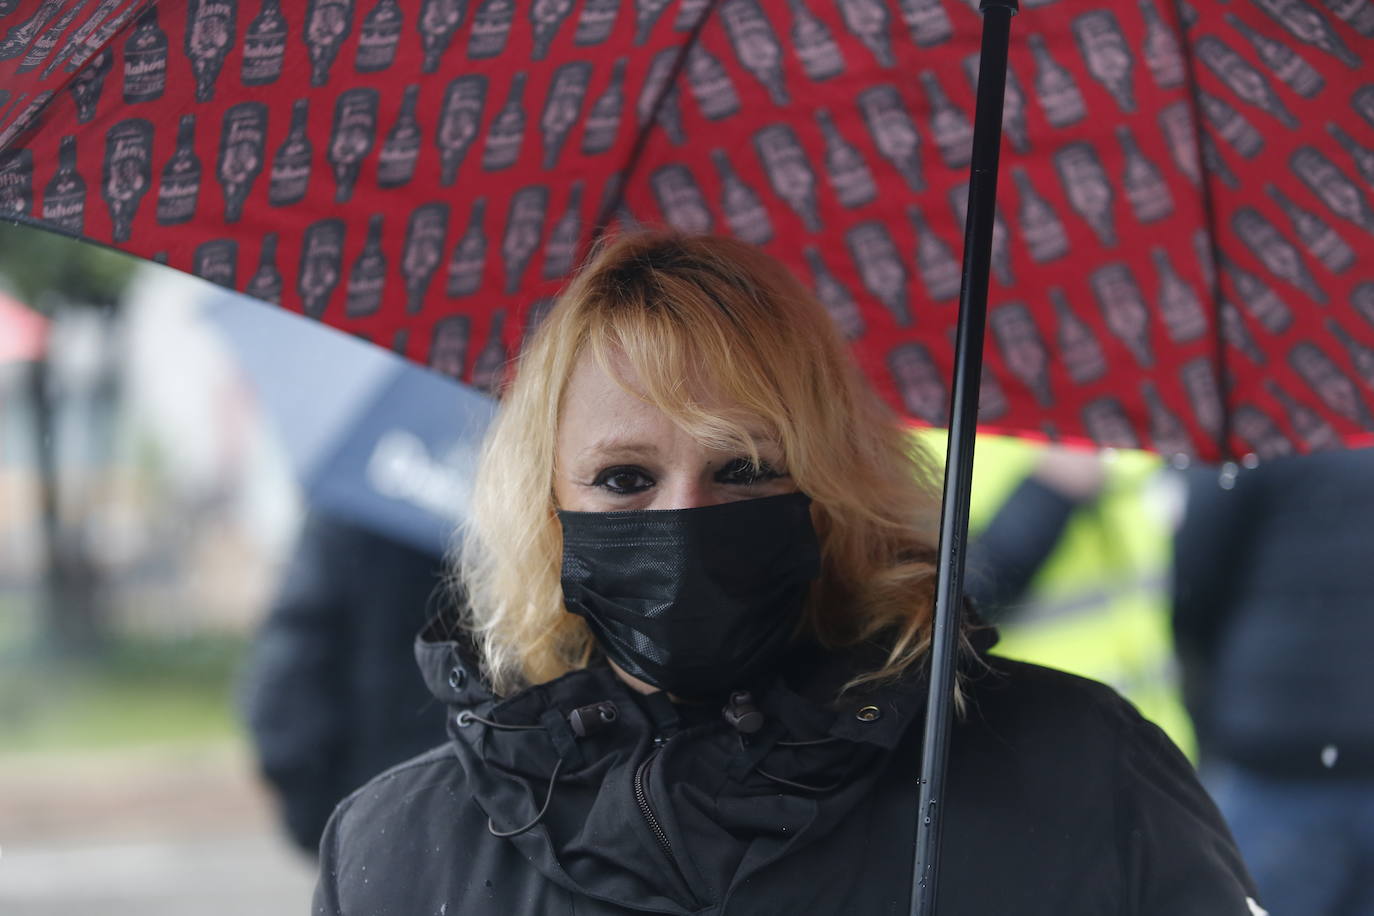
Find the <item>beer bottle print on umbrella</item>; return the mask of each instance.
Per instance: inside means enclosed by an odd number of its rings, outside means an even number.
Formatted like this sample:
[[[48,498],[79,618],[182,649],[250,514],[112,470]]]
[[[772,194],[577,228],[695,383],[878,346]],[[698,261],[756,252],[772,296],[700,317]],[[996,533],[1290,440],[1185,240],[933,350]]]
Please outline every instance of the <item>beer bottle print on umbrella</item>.
[[[700,45],[694,45],[688,50],[685,66],[688,87],[703,117],[709,120],[720,120],[736,113],[740,107],[738,95],[729,76],[719,60]]]
[[[811,12],[804,0],[788,0],[792,15],[791,40],[792,49],[809,80],[820,82],[841,74],[845,68],[845,59],[829,28]]]
[[[1362,0],[1324,0],[1325,6],[1363,37],[1374,38],[1374,7]]]
[[[567,137],[579,119],[583,102],[590,80],[592,64],[580,61],[564,64],[555,71],[549,91],[546,97],[540,121],[540,128],[543,150],[543,168],[552,170],[557,163]]]
[[[1298,127],[1298,120],[1284,105],[1262,74],[1225,43],[1213,36],[1203,36],[1194,41],[1194,50],[1199,60],[1242,101],[1273,116],[1285,127],[1291,130]]]
[[[678,5],[678,10],[673,22],[673,31],[684,32],[689,32],[707,11],[712,4],[714,0],[681,0]]]
[[[902,177],[911,191],[922,191],[925,186],[920,159],[920,138],[915,126],[897,90],[890,86],[883,85],[866,90],[858,96],[857,103],[863,114],[868,130],[879,153],[890,162]]]
[[[915,263],[925,291],[932,301],[939,302],[952,300],[957,297],[960,286],[960,267],[951,248],[931,230],[917,206],[913,204],[907,206],[907,214],[916,236]]]
[[[1014,71],[1008,68],[1004,85],[1004,94],[1002,124],[1003,134],[1018,153],[1026,153],[1030,148],[1029,131],[1026,119],[1026,100],[1024,91]],[[964,56],[962,65],[970,86],[976,96],[980,54]]]
[[[1182,174],[1196,187],[1201,184],[1201,167],[1193,116],[1187,102],[1180,101],[1172,103],[1161,110],[1157,117],[1158,126],[1168,146],[1173,163]]]
[[[603,43],[613,33],[622,0],[586,0],[580,13],[573,40],[577,47],[590,47]]]
[[[433,276],[443,258],[449,213],[449,205],[439,202],[431,202],[420,206],[411,213],[402,250],[401,269],[407,293],[407,313],[416,315],[420,312]]]
[[[929,48],[942,44],[953,36],[952,24],[944,7],[944,0],[899,0],[898,4],[902,18],[908,29],[912,40],[918,47]]]
[[[1222,267],[1234,290],[1236,301],[1270,333],[1277,335],[1286,331],[1292,323],[1292,312],[1272,289],[1256,276],[1227,259],[1222,262]]]
[[[487,89],[487,78],[479,74],[470,74],[456,78],[446,88],[435,140],[441,154],[441,186],[452,186],[468,151],[478,135],[484,108]]]
[[[968,166],[971,157],[973,130],[972,123],[962,110],[953,104],[940,86],[933,71],[923,71],[919,76],[930,104],[931,116],[930,125],[935,144],[945,165],[953,170]]]
[[[650,176],[650,184],[656,201],[667,223],[675,228],[688,233],[703,233],[712,231],[712,217],[702,192],[688,169],[680,164],[669,164],[658,169]]]
[[[421,128],[416,118],[416,108],[419,90],[417,84],[406,87],[403,96],[402,107],[396,121],[387,134],[379,153],[377,179],[378,185],[383,188],[392,188],[404,186],[412,180],[420,151],[422,136]]]
[[[504,329],[505,309],[498,309],[493,313],[485,344],[475,359],[470,381],[473,386],[489,394],[496,395],[503,380],[506,365],[508,361],[508,354],[502,337]]]
[[[70,5],[40,33],[38,37],[29,47],[16,71],[19,74],[27,73],[43,65],[55,47],[60,37],[84,8],[88,0],[78,0]]]
[[[1254,4],[1266,13],[1293,37],[1334,57],[1352,68],[1361,66],[1361,58],[1351,51],[1323,15],[1303,0],[1253,0]]]
[[[52,56],[42,71],[41,79],[47,80],[64,61],[68,61],[67,72],[76,72],[79,68],[70,63],[79,50],[88,48],[87,42],[100,25],[111,20],[111,15],[120,4],[121,0],[102,0],[96,10],[76,29],[57,54]],[[125,12],[130,14],[138,9],[136,5],[130,5]],[[79,10],[80,4],[72,8]]]
[[[541,276],[547,280],[555,280],[568,276],[574,268],[582,226],[581,204],[585,182],[578,180],[573,182],[563,214],[555,224],[544,247],[544,258]]]
[[[887,5],[879,0],[836,0],[845,26],[872,54],[878,65],[885,68],[895,66],[889,34],[889,16]]]
[[[648,41],[649,35],[663,12],[670,4],[670,0],[634,0],[635,28],[634,44],[641,45]]]
[[[1374,150],[1364,147],[1337,125],[1329,122],[1326,126],[1327,131],[1349,155],[1357,171],[1362,178],[1366,186],[1374,187]]]
[[[563,23],[571,13],[574,3],[570,0],[534,0],[529,7],[529,16],[533,31],[533,44],[532,59],[538,61],[545,58]]]
[[[1309,341],[1301,341],[1292,347],[1288,356],[1288,363],[1325,405],[1337,414],[1366,429],[1374,423],[1367,400],[1353,381],[1330,358],[1321,348]]]
[[[1065,256],[1069,250],[1067,234],[1061,220],[1047,199],[1036,191],[1024,167],[1016,166],[1011,171],[1018,190],[1019,202],[1017,217],[1020,228],[1020,237],[1031,259],[1037,263],[1047,263]]]
[[[393,64],[404,25],[404,16],[397,0],[378,0],[363,18],[354,63],[355,70],[360,73],[373,73],[386,70]]]
[[[1170,27],[1163,22],[1153,0],[1140,0],[1140,8],[1146,23],[1146,32],[1142,54],[1146,67],[1150,71],[1155,85],[1161,89],[1173,89],[1183,85],[1186,75],[1186,68],[1178,38]]]
[[[225,223],[236,223],[241,215],[244,202],[264,164],[268,106],[257,102],[246,102],[233,106],[225,113],[222,125],[216,175],[225,196]]]
[[[1033,33],[1028,38],[1036,63],[1034,87],[1037,100],[1051,126],[1057,128],[1064,128],[1076,124],[1086,116],[1086,105],[1080,90],[1070,71],[1055,61],[1048,51],[1041,36]]]
[[[1374,347],[1367,346],[1355,339],[1347,329],[1329,315],[1324,324],[1345,350],[1360,380],[1366,388],[1374,392]]]
[[[1134,431],[1133,425],[1120,401],[1114,398],[1107,397],[1094,400],[1082,409],[1082,422],[1091,439],[1101,448],[1140,448],[1140,442]]]
[[[584,128],[581,150],[584,155],[595,155],[606,152],[613,146],[619,132],[622,113],[625,103],[623,87],[627,60],[620,58],[613,65],[610,81],[593,103],[584,122]]]
[[[351,198],[362,161],[372,150],[376,131],[379,93],[372,89],[350,89],[341,94],[336,103],[327,157],[332,167],[336,185],[335,202],[346,202]]]
[[[514,294],[520,287],[525,269],[540,244],[548,203],[549,192],[545,186],[530,186],[521,189],[512,196],[501,246],[501,257],[504,264],[506,281],[505,288],[507,294]]]
[[[877,197],[877,187],[871,171],[859,150],[843,138],[826,108],[817,109],[816,117],[825,139],[824,167],[828,181],[839,203],[846,208],[856,208],[872,202]]]
[[[652,118],[656,118],[657,125],[663,129],[672,144],[680,146],[686,142],[681,119],[677,87],[669,82],[679,51],[674,48],[668,48],[658,53],[651,62],[648,74],[644,78],[636,103],[636,113],[642,129]]]
[[[483,225],[486,206],[486,198],[478,198],[473,203],[465,233],[455,247],[449,261],[445,294],[450,297],[470,296],[480,289],[486,259],[487,241]]]
[[[74,49],[71,57],[67,60],[65,68],[69,73],[76,73],[85,65],[88,59],[100,49],[109,50],[113,39],[142,7],[138,4],[131,3],[122,10],[102,22],[91,37],[78,48]]]
[[[354,12],[354,0],[309,0],[306,16],[304,34],[311,65],[311,85],[323,87],[329,80],[329,75],[342,44],[350,36]]]
[[[946,426],[948,421],[948,408],[949,396],[943,374],[924,345],[913,342],[894,347],[888,354],[887,365],[906,411],[933,426]]]
[[[483,0],[475,12],[468,43],[467,56],[469,60],[480,60],[499,56],[504,51],[515,18],[516,6],[513,0]]]
[[[241,82],[246,86],[260,86],[274,84],[280,77],[282,72],[288,36],[288,25],[280,7],[280,0],[263,0],[259,12],[250,22],[245,32],[241,68]]]
[[[308,99],[300,98],[293,103],[291,123],[287,134],[275,153],[270,169],[268,199],[270,205],[274,207],[288,206],[301,200],[307,191],[312,169],[313,147],[307,132]]]
[[[1188,456],[1195,454],[1195,450],[1192,445],[1192,438],[1182,420],[1166,407],[1155,385],[1146,379],[1141,384],[1140,389],[1147,411],[1150,445],[1158,453],[1166,457],[1179,455]]]
[[[233,239],[218,239],[203,243],[194,250],[192,273],[207,281],[231,290],[236,288],[238,245]]]
[[[1255,209],[1248,207],[1240,207],[1232,214],[1231,227],[1242,243],[1272,275],[1295,287],[1316,301],[1322,303],[1327,302],[1327,296],[1316,283],[1306,266],[1300,253],[1280,232],[1277,228]]]
[[[785,85],[782,61],[782,48],[773,27],[756,0],[723,0],[718,8],[718,15],[724,25],[728,38],[741,65],[765,87],[774,103],[781,106],[789,104],[790,98]]]
[[[1260,461],[1267,461],[1292,455],[1294,451],[1290,441],[1276,425],[1270,416],[1252,405],[1243,403],[1233,409],[1231,429]]]
[[[1374,83],[1357,89],[1352,95],[1350,101],[1351,108],[1367,122],[1374,129]]]
[[[112,225],[112,240],[117,243],[127,242],[131,236],[132,224],[140,204],[151,184],[151,157],[153,126],[147,119],[132,118],[118,122],[107,132],[101,186],[103,196],[108,206]]]
[[[245,287],[245,294],[263,301],[280,305],[282,296],[283,280],[277,262],[278,233],[266,233],[263,238],[257,268]]]
[[[1284,212],[1295,234],[1310,256],[1333,273],[1342,273],[1355,263],[1355,252],[1338,233],[1315,213],[1299,206],[1272,184],[1266,184],[1265,190]]]
[[[465,13],[467,0],[423,0],[416,28],[420,35],[423,57],[421,70],[425,73],[432,73],[436,71],[444,54],[448,49]]]
[[[1265,379],[1265,389],[1280,403],[1289,423],[1309,452],[1316,452],[1338,448],[1342,446],[1340,437],[1331,426],[1314,411],[1300,402],[1287,391],[1276,384],[1273,379]]]
[[[1114,192],[1095,148],[1084,142],[1074,142],[1063,147],[1054,154],[1053,160],[1070,205],[1091,227],[1101,244],[1110,247],[1116,247],[1117,237],[1113,211]]]
[[[300,261],[297,273],[297,290],[301,298],[304,312],[308,317],[321,318],[340,279],[343,252],[344,224],[341,219],[326,219],[311,224],[305,231],[301,247]]]
[[[723,149],[714,149],[710,154],[721,186],[720,209],[731,232],[735,237],[755,245],[763,245],[773,239],[773,228],[767,210],[758,194],[738,177]]]
[[[345,288],[345,314],[351,317],[363,317],[376,313],[383,301],[388,266],[382,245],[384,218],[382,214],[373,214],[369,219],[367,234],[363,248],[351,266]]]
[[[1049,290],[1049,297],[1057,318],[1056,343],[1060,360],[1071,380],[1077,385],[1085,385],[1097,381],[1105,375],[1107,368],[1106,358],[1100,343],[1090,327],[1076,315],[1069,306],[1062,290],[1056,287]]]
[[[1246,159],[1254,159],[1264,147],[1263,137],[1250,121],[1226,101],[1214,95],[1199,90],[1197,97],[1200,110],[1213,131]],[[1209,136],[1204,133],[1204,140]]]
[[[988,318],[991,330],[1007,370],[1030,390],[1040,407],[1049,407],[1055,404],[1049,377],[1049,353],[1029,311],[1023,303],[1014,302],[998,306],[990,310]]]
[[[45,221],[74,236],[80,236],[84,228],[84,215],[87,186],[76,167],[76,136],[68,135],[61,139],[57,170],[44,188],[41,215]]]
[[[1265,35],[1247,24],[1237,16],[1227,12],[1225,19],[1251,46],[1263,65],[1276,77],[1299,95],[1309,99],[1316,97],[1325,86],[1325,81],[1321,74],[1296,52],[1283,42]]]
[[[1320,199],[1331,212],[1368,232],[1374,232],[1374,211],[1356,184],[1322,152],[1311,146],[1301,146],[1291,155],[1289,163],[1292,170],[1315,196]]]
[[[237,0],[190,0],[184,43],[185,53],[189,60],[196,85],[195,101],[206,102],[213,99],[216,84],[225,58],[235,42]]]
[[[23,54],[29,44],[39,32],[60,10],[63,4],[58,0],[44,0],[35,12],[27,19],[13,26],[0,43],[0,61],[11,59]]]
[[[1228,346],[1238,351],[1257,367],[1267,364],[1267,358],[1256,342],[1239,309],[1230,301],[1222,299],[1219,308],[1222,335]]]
[[[1201,338],[1209,328],[1201,299],[1191,286],[1176,271],[1165,248],[1156,246],[1151,248],[1151,258],[1159,285],[1156,306],[1170,340],[1176,343],[1186,343]]]
[[[1175,205],[1167,183],[1159,169],[1142,154],[1129,128],[1120,124],[1115,131],[1117,139],[1124,153],[1124,170],[1121,183],[1128,202],[1137,221],[1143,224],[1155,222],[1166,218],[1174,213]]]
[[[907,289],[908,278],[903,259],[897,249],[885,225],[874,220],[853,226],[845,235],[848,249],[866,289],[883,304],[898,326],[910,325],[912,319]]]
[[[188,222],[195,216],[202,181],[202,166],[194,147],[196,114],[181,115],[178,127],[176,149],[162,169],[157,193],[156,220],[161,225],[176,225]]]
[[[1097,81],[1110,93],[1121,111],[1129,113],[1136,110],[1133,82],[1134,59],[1115,15],[1109,10],[1098,10],[1080,15],[1073,20],[1072,28],[1088,72]]]
[[[1234,190],[1240,186],[1238,178],[1227,164],[1213,138],[1212,134],[1208,132],[1202,132],[1199,136],[1201,155],[1204,168],[1211,178],[1215,178],[1228,188]]]
[[[812,277],[812,286],[817,296],[847,340],[856,340],[863,336],[866,327],[858,306],[849,291],[826,267],[817,248],[808,245],[803,253]]]
[[[462,379],[465,373],[467,352],[469,344],[471,319],[463,315],[454,315],[442,318],[436,322],[433,329],[429,357],[429,365],[431,369],[456,380]]]
[[[528,74],[518,71],[512,79],[510,90],[503,107],[499,110],[488,131],[482,159],[483,171],[498,171],[511,167],[518,160],[524,137],[526,120],[522,102],[522,98]]]
[[[112,66],[113,54],[106,48],[94,56],[87,65],[73,77],[68,87],[76,106],[78,123],[86,123],[94,117],[97,105],[103,90],[105,79]],[[47,101],[41,95],[29,109],[35,113]],[[52,93],[44,93],[49,99]]]
[[[1092,272],[1090,279],[1094,297],[1103,316],[1107,329],[1126,347],[1141,368],[1151,368],[1154,363],[1149,338],[1149,311],[1140,288],[1129,268],[1123,263],[1110,263]]]
[[[818,232],[821,228],[817,206],[816,189],[817,180],[808,156],[801,146],[794,131],[784,123],[763,128],[754,134],[754,145],[774,193],[785,202],[801,219],[809,232]]]
[[[159,27],[156,7],[149,6],[139,15],[135,29],[124,44],[123,89],[123,100],[129,104],[154,101],[162,96],[166,86],[168,41],[165,32]]]

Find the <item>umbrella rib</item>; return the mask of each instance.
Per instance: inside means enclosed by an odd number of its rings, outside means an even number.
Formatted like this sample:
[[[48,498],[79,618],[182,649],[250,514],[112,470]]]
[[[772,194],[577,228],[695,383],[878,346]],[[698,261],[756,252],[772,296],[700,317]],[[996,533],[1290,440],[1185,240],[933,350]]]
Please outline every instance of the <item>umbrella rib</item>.
[[[670,69],[662,83],[642,126],[640,127],[613,194],[606,198],[580,253],[579,262],[605,233],[615,212],[622,203],[624,192],[641,159],[651,133],[657,124],[659,111],[672,90],[685,64],[688,53],[697,42],[705,24],[719,4],[719,0],[709,0],[678,51]]]
[[[1218,460],[1224,462],[1233,460],[1231,445],[1231,375],[1227,366],[1228,350],[1223,329],[1221,278],[1221,258],[1219,252],[1216,210],[1211,183],[1212,176],[1203,153],[1204,131],[1198,96],[1199,89],[1197,64],[1183,19],[1179,0],[1175,0],[1172,4],[1180,38],[1179,45],[1188,79],[1187,100],[1195,135],[1200,181],[1201,200],[1206,228],[1211,267],[1209,296],[1212,309],[1212,341],[1214,374],[1220,399],[1220,422],[1217,434]]]

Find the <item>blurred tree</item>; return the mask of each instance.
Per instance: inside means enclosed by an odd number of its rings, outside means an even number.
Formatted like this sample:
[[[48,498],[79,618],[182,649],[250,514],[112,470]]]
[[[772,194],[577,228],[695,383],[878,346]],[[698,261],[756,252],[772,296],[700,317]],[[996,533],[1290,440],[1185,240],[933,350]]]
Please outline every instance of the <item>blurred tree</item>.
[[[76,305],[114,306],[128,279],[141,262],[137,258],[91,243],[63,237],[54,233],[0,219],[0,273],[12,288],[16,297],[40,311],[49,312],[61,301]]]

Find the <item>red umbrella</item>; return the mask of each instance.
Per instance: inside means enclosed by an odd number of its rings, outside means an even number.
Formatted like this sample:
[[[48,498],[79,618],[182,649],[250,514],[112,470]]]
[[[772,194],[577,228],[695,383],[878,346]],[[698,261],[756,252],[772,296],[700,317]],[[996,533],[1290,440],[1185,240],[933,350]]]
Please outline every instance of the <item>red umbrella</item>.
[[[727,232],[759,243],[817,285],[881,392],[916,421],[945,423],[979,19],[967,5],[937,0],[640,1],[631,6],[610,0],[313,0],[307,5],[221,0],[4,0],[0,12],[0,214],[130,249],[310,315],[487,386],[601,225],[614,217]],[[1215,456],[1315,449],[1374,433],[1374,270],[1365,254],[1374,253],[1374,63],[1354,51],[1374,35],[1374,17],[1363,4],[1269,0],[1243,4],[1029,2],[1013,34],[1005,123],[1010,147],[994,242],[989,347],[981,418],[988,429]]]

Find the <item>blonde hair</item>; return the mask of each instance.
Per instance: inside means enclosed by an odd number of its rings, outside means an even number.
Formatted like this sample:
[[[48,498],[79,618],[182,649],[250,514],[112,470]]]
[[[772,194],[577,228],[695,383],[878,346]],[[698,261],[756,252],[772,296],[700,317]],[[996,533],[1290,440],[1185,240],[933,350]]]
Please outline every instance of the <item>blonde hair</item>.
[[[930,460],[864,379],[823,306],[785,267],[752,246],[727,238],[654,232],[624,235],[602,245],[567,288],[527,344],[484,448],[458,570],[465,598],[464,624],[480,646],[489,680],[500,694],[586,666],[595,657],[595,643],[582,618],[565,611],[560,582],[562,541],[554,503],[555,444],[565,386],[578,360],[588,353],[614,379],[619,356],[632,369],[644,397],[697,439],[716,447],[741,449],[757,462],[758,452],[749,430],[763,429],[780,444],[786,466],[798,488],[811,497],[813,519],[822,548],[822,572],[809,598],[801,629],[826,647],[844,647],[883,636],[887,659],[879,669],[860,673],[848,686],[895,677],[922,657],[929,643],[934,584],[934,533],[939,513]],[[715,402],[739,405],[726,415],[704,409],[701,398],[707,390]]]

